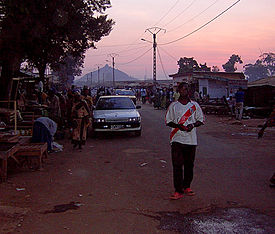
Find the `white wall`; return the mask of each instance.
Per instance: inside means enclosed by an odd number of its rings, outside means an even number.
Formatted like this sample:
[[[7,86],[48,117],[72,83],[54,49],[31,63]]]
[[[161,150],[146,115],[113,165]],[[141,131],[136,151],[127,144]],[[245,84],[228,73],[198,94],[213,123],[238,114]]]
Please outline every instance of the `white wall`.
[[[210,97],[211,98],[221,98],[224,96],[228,97],[227,96],[227,93],[226,82],[217,80],[203,79],[199,79],[199,92],[202,92],[203,95],[203,87],[206,87],[207,89],[207,93]]]
[[[207,93],[209,93],[208,80],[209,79],[199,79],[199,94],[201,92],[203,96],[203,87],[206,87],[207,89]]]
[[[214,80],[208,80],[210,81],[209,84],[209,92],[210,98],[222,98],[224,96],[228,97],[227,96],[226,82],[222,81]]]

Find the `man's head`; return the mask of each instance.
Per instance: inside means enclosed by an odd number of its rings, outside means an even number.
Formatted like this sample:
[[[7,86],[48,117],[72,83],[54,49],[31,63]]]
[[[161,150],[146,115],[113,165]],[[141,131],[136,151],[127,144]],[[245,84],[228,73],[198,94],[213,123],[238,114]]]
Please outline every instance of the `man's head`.
[[[178,86],[178,91],[181,97],[184,98],[189,98],[189,85],[187,83],[183,82],[181,82]]]
[[[85,96],[89,95],[89,90],[87,86],[84,86],[83,89],[83,93]]]
[[[74,94],[74,100],[76,101],[80,101],[81,99],[81,95],[79,91],[76,91]]]

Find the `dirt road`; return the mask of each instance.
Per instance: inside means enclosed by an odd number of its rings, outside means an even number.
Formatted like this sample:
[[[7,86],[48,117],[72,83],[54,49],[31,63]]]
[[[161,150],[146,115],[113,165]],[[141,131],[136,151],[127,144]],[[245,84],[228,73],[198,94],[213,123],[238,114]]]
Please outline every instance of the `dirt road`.
[[[151,105],[145,104],[140,111],[142,116],[143,126],[142,137],[137,137],[126,134],[119,134],[103,136],[88,140],[83,150],[73,150],[69,140],[59,141],[65,148],[63,152],[51,154],[46,161],[42,171],[34,171],[14,172],[9,175],[8,182],[0,184],[0,232],[5,233],[11,232],[18,233],[162,233],[187,232],[189,228],[182,229],[183,219],[191,215],[203,213],[214,214],[225,208],[236,209],[235,218],[242,214],[247,217],[253,213],[257,217],[264,216],[262,224],[270,229],[263,229],[264,233],[275,229],[274,223],[268,219],[275,216],[274,196],[275,190],[269,187],[269,179],[275,170],[275,133],[274,129],[268,129],[262,140],[256,138],[257,126],[263,120],[244,120],[241,126],[224,117],[206,116],[206,124],[198,129],[199,141],[195,165],[195,174],[192,186],[197,195],[193,197],[186,197],[177,201],[169,201],[169,194],[173,192],[172,177],[172,170],[168,138],[170,129],[165,126],[164,121],[165,110],[154,110]]]

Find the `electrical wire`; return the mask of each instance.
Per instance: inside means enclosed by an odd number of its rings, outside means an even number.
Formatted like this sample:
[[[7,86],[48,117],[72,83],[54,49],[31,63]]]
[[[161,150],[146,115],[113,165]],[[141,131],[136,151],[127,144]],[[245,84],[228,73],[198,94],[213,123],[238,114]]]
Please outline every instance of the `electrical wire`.
[[[101,48],[106,47],[120,47],[127,46],[136,45],[140,45],[144,43],[137,43],[135,44],[121,44],[111,45],[97,46]]]
[[[166,14],[163,15],[160,19],[161,20],[159,20],[154,24],[155,26],[161,22],[171,11],[173,8],[174,10],[174,8],[178,3],[180,0],[177,0],[173,6],[168,10]]]
[[[160,63],[161,63],[161,66],[164,74],[166,78],[167,80],[168,78],[167,73],[165,71],[162,61],[159,51],[158,49],[157,51],[158,55]]]
[[[180,25],[172,29],[167,31],[167,32],[171,32],[174,31],[179,28],[185,25],[196,18],[201,15],[214,5],[220,0],[217,0],[209,6],[198,14],[196,15],[192,18]]]
[[[162,27],[165,27],[171,23],[175,20],[187,10],[198,0],[194,0],[185,8],[184,8],[182,12],[181,12],[175,17],[166,24]]]
[[[209,21],[198,28],[190,33],[189,33],[182,37],[172,41],[165,43],[159,44],[162,45],[166,45],[174,43],[183,39],[193,34],[206,26],[218,18],[225,13],[230,9],[236,5],[237,3],[241,1],[242,0],[239,0],[237,1],[225,10]]]
[[[140,50],[144,48],[148,48],[149,45],[148,45],[141,47],[137,48],[133,48],[126,51],[126,50],[122,52],[126,52],[136,50]],[[139,51],[136,51],[134,54],[132,53],[133,54],[121,55],[122,50],[121,52],[116,52],[120,54],[120,57],[130,57],[137,54]]]
[[[148,45],[144,46],[138,47],[137,48],[133,48],[125,50],[114,52],[118,54],[119,54],[130,51],[137,50],[148,47]],[[105,54],[101,54],[91,55],[91,57],[96,57],[107,56],[109,56],[107,55],[111,53],[103,53]],[[123,57],[122,55],[121,57]]]
[[[169,56],[174,60],[172,61],[176,60],[177,62],[177,58],[176,58],[169,53],[161,47],[158,45],[158,48],[163,51]]]
[[[128,62],[124,63],[116,63],[119,65],[125,65],[133,62],[139,59],[149,52],[151,49],[152,51],[152,47],[150,47],[150,49],[145,52],[141,55],[134,59]]]

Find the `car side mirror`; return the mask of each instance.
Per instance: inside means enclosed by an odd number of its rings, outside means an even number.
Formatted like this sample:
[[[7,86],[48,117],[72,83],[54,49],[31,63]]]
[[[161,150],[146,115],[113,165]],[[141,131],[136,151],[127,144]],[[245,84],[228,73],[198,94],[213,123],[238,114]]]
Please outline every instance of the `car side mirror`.
[[[141,109],[141,106],[137,105],[139,106],[136,106],[136,109]]]

